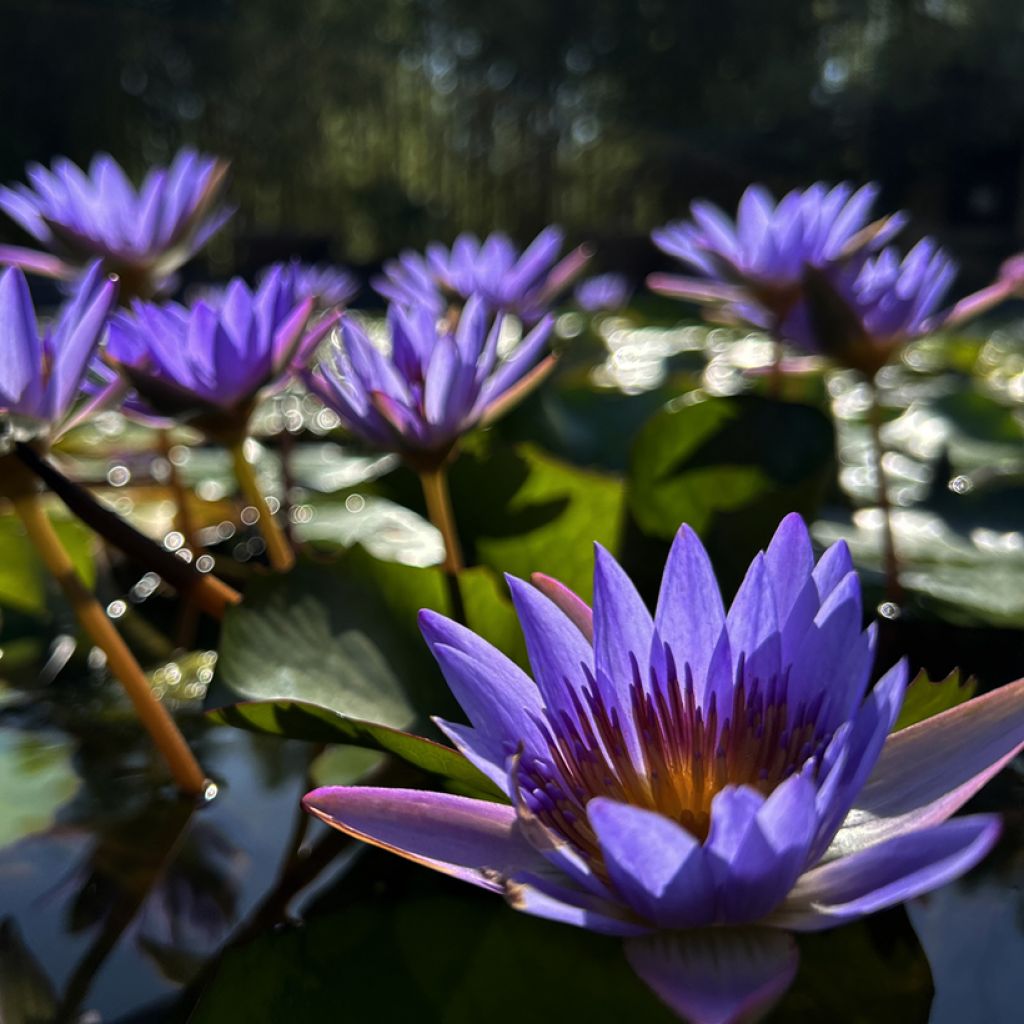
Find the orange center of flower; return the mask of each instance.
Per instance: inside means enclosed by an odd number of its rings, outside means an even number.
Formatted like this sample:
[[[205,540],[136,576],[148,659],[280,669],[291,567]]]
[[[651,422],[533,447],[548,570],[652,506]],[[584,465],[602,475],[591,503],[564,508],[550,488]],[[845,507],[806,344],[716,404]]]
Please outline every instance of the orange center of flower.
[[[525,806],[549,828],[566,838],[591,862],[600,862],[598,845],[586,815],[587,802],[599,795],[657,812],[676,821],[702,842],[709,834],[713,796],[728,786],[747,785],[766,795],[824,746],[818,721],[821,699],[792,711],[788,704],[786,678],[772,680],[767,684],[745,678],[742,665],[738,669],[728,714],[720,715],[713,695],[704,709],[698,704],[690,676],[682,684],[671,671],[667,684],[642,687],[637,669],[631,691],[631,720],[636,742],[629,744],[615,708],[610,709],[592,680],[572,697],[573,711],[551,716],[545,727],[550,759],[522,759],[516,777]]]

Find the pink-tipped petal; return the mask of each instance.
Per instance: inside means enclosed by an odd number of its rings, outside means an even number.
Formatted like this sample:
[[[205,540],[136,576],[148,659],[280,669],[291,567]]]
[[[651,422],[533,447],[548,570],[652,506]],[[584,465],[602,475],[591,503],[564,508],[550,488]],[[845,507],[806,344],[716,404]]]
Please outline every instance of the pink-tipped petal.
[[[546,863],[520,834],[514,808],[507,805],[430,791],[363,787],[325,787],[308,793],[303,800],[304,807],[329,825],[349,835],[433,869],[490,890],[501,892],[507,879],[520,871],[544,871]]]
[[[588,642],[593,642],[594,627],[592,609],[568,587],[554,578],[541,573],[533,573],[530,578],[533,585],[559,607],[563,612],[579,629]]]
[[[1001,833],[1001,821],[997,815],[976,815],[952,820],[939,825],[904,834],[817,867],[804,874],[780,908],[770,917],[771,924],[781,928],[802,931],[817,931],[837,926],[921,895],[941,886],[970,870],[991,850]]]
[[[903,833],[945,821],[1024,748],[1024,678],[893,734],[887,740],[874,769],[830,847],[827,856],[842,856],[871,846]]]

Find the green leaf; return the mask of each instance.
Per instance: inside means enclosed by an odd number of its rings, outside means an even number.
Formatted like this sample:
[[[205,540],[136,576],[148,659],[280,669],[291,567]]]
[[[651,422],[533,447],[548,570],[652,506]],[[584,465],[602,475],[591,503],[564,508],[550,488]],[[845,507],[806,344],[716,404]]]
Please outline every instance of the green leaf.
[[[340,911],[308,917],[303,928],[265,934],[249,943],[228,950],[217,965],[190,1018],[191,1024],[269,1024],[283,1020],[326,1021],[338,1019],[340,1005],[346,1021],[413,1021],[424,1024],[520,1024],[524,1021],[627,1020],[634,1024],[670,1024],[676,1020],[640,982],[626,964],[620,941],[514,913],[499,897],[458,886],[411,864],[366,857],[344,890],[355,898]]]
[[[923,670],[913,679],[907,689],[901,712],[892,731],[898,731],[962,704],[973,697],[977,688],[977,681],[972,677],[961,678],[960,669],[954,669],[945,679],[932,681]]]
[[[309,773],[310,780],[317,786],[350,786],[364,781],[377,772],[387,760],[387,755],[381,752],[354,746],[332,746],[320,753],[310,764]]]
[[[456,750],[426,738],[375,723],[351,718],[312,704],[293,701],[264,701],[239,703],[211,710],[207,714],[212,721],[263,734],[274,735],[324,744],[349,743],[389,753],[431,774],[439,776],[452,783],[461,791],[489,799],[505,801],[505,797],[493,784]]]
[[[450,485],[457,529],[468,563],[525,577],[538,570],[558,578],[587,598],[592,588],[592,541],[598,541],[615,553],[619,550],[625,510],[623,481],[615,475],[571,465],[530,444],[504,445],[490,431],[467,438],[459,456],[450,466]],[[366,488],[425,515],[420,485],[410,470],[402,468]]]
[[[814,514],[834,476],[834,435],[830,420],[817,408],[750,395],[676,402],[650,419],[635,443],[628,485],[629,508],[638,526],[649,536],[669,541],[683,522],[691,524],[709,548],[717,570],[738,579],[754,551],[766,544],[782,516],[794,510],[809,518]]]
[[[416,659],[407,641],[408,633],[397,628],[384,601],[372,588],[352,574],[304,564],[286,576],[256,580],[248,590],[245,601],[225,615],[215,681],[235,696],[263,700],[288,699],[309,702],[345,715],[399,727],[410,724],[416,716],[403,684],[424,669],[424,658]]]
[[[0,727],[0,813],[0,848],[31,834],[45,830],[52,824],[56,813],[79,789],[79,779],[73,769],[71,744],[67,738]]]
[[[581,469],[553,457],[531,445],[504,447],[497,445],[467,451],[454,463],[451,476],[453,500],[458,527],[480,562],[500,571],[526,578],[536,570],[556,577],[587,599],[592,592],[593,542],[598,541],[614,552],[618,551],[624,518],[624,486],[620,479],[610,474]]]
[[[46,617],[48,610],[48,593],[56,590],[56,584],[50,581],[44,565],[27,539],[19,519],[13,515],[0,516],[0,605],[40,618]],[[90,589],[95,581],[95,566],[93,557],[94,537],[87,528],[75,520],[55,519],[53,525],[61,541],[68,551],[76,570]]]

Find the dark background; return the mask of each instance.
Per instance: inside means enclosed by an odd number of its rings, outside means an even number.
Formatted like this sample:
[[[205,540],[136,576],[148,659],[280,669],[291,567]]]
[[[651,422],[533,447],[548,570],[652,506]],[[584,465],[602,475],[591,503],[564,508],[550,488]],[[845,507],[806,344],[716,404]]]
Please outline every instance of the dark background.
[[[25,162],[64,153],[81,162],[106,148],[137,175],[187,141],[232,158],[239,217],[208,254],[210,272],[245,269],[292,252],[369,267],[401,247],[502,226],[523,241],[549,220],[603,243],[603,263],[640,273],[656,259],[645,237],[651,226],[682,213],[696,194],[733,204],[746,182],[760,179],[777,190],[819,179],[880,180],[884,206],[904,205],[916,216],[911,236],[932,231],[953,248],[964,267],[960,289],[987,277],[1024,236],[1022,144],[1024,130],[1024,5],[1018,0],[511,0],[0,0],[0,180],[21,179]],[[0,237],[17,242],[14,226],[3,224]]]

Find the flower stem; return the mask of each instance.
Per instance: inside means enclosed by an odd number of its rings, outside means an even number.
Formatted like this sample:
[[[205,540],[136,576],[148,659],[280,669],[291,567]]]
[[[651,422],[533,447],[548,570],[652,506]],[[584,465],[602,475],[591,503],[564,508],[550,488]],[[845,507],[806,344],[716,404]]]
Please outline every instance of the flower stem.
[[[245,438],[242,438],[230,446],[234,464],[235,475],[246,501],[257,510],[259,527],[267,548],[268,557],[272,568],[279,572],[286,572],[293,567],[295,560],[294,552],[275,520],[260,489],[251,464],[246,457],[244,451]]]
[[[185,562],[139,531],[107,506],[101,503],[87,490],[63,475],[51,462],[25,443],[16,442],[14,457],[61,499],[72,512],[106,541],[150,569],[155,571],[183,594],[193,596],[200,607],[216,619],[222,619],[226,608],[240,603],[241,595],[211,573],[200,573],[192,563]],[[9,463],[0,467],[0,477],[13,471]]]
[[[445,559],[442,567],[444,571],[450,605],[450,613],[454,619],[463,624],[467,623],[466,614],[459,577],[464,566],[450,498],[446,468],[443,463],[435,468],[421,470],[419,474],[426,501],[429,519],[441,532],[445,548]]]
[[[189,504],[189,496],[181,481],[177,468],[171,456],[172,445],[169,430],[162,428],[158,430],[158,443],[159,451],[167,466],[168,475],[167,479],[175,505],[174,520],[176,530],[182,534],[185,546],[199,555],[197,533]]]
[[[882,412],[878,400],[877,385],[871,380],[871,403],[868,414],[872,441],[872,448],[877,484],[877,502],[883,516],[883,561],[886,579],[886,595],[888,600],[898,605],[902,602],[903,592],[899,577],[900,566],[896,548],[892,517],[892,511],[888,494],[888,483],[884,465],[885,450],[881,438]]]
[[[165,759],[180,790],[190,796],[199,796],[206,787],[206,777],[166,707],[157,700],[142,669],[96,599],[81,581],[68,554],[45,513],[37,494],[27,494],[12,498],[15,509],[48,570],[61,586],[82,625],[95,645],[105,653],[110,672],[122,683],[142,723]]]
[[[450,574],[456,574],[464,568],[450,497],[446,468],[442,465],[434,469],[425,469],[420,471],[420,478],[431,523],[441,532],[445,548],[444,570]]]

